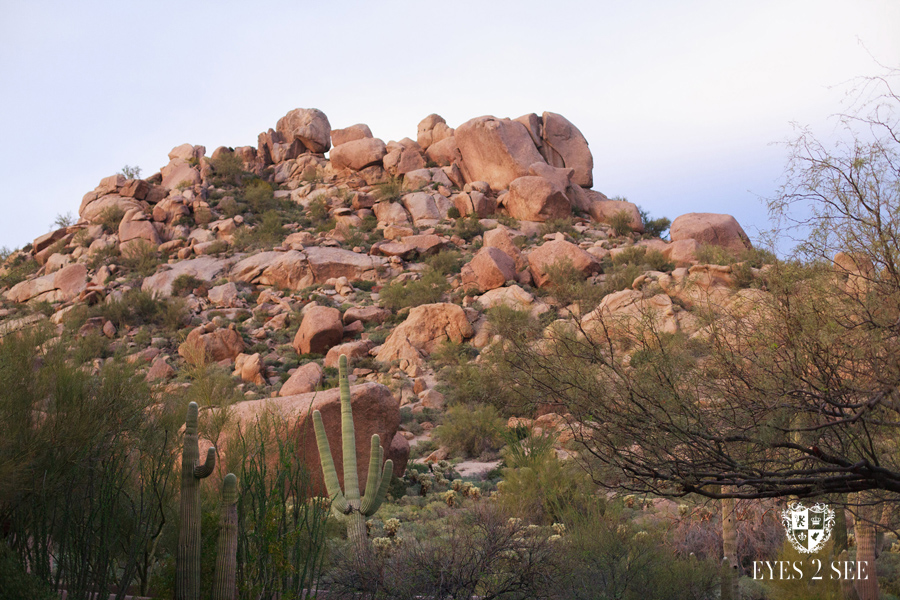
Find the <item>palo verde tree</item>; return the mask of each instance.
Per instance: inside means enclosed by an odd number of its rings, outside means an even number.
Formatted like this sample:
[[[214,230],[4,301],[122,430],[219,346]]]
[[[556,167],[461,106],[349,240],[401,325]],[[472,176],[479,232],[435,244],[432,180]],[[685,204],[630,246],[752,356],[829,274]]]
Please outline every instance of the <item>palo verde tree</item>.
[[[704,321],[698,336],[663,332],[651,309],[634,318],[624,328],[603,305],[588,319],[571,319],[565,327],[546,327],[525,315],[502,311],[493,320],[505,343],[486,361],[520,403],[560,403],[579,425],[573,429],[597,482],[639,492],[678,496],[694,493],[713,498],[824,497],[841,502],[848,493],[870,491],[866,497],[896,499],[900,489],[900,454],[897,441],[900,424],[900,146],[899,97],[892,86],[900,74],[893,70],[887,77],[863,80],[850,114],[841,118],[845,139],[831,147],[804,130],[789,146],[791,153],[785,185],[769,207],[782,233],[798,226],[805,235],[792,260],[779,262],[756,274],[751,289],[734,290],[715,301],[697,301],[691,310]]]

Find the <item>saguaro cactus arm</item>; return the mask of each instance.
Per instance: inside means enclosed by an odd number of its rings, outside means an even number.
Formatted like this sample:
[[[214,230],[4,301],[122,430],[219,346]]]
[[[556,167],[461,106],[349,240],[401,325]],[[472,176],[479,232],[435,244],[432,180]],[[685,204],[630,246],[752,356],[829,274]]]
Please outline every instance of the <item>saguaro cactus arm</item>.
[[[207,456],[205,461],[202,465],[196,464],[193,470],[193,476],[199,479],[205,478],[212,474],[216,463],[216,451],[215,447],[210,447],[207,452]]]
[[[330,444],[325,431],[320,411],[316,410],[313,414],[313,419],[316,438],[325,483],[327,491],[332,501],[332,506],[335,511],[344,514],[350,513],[350,507],[341,490],[330,448]]]
[[[360,512],[367,516],[373,515],[378,509],[382,503],[389,487],[393,471],[393,463],[390,459],[384,462],[383,469],[379,476],[379,470],[384,453],[378,434],[373,434],[371,442],[369,469],[365,494],[360,505]]]
[[[349,390],[348,364],[346,355],[341,355],[339,361],[339,378],[342,425],[342,439],[344,490],[344,495],[347,501],[354,507],[358,507],[360,498],[357,465],[355,430],[352,413],[350,389]]]

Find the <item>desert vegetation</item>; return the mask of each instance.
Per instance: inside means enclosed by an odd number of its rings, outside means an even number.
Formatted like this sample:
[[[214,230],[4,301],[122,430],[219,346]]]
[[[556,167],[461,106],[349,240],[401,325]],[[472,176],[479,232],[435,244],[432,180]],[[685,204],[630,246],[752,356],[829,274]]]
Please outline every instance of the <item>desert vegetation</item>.
[[[187,144],[174,148],[160,173],[144,180],[133,166],[105,179],[83,199],[79,219],[61,219],[31,245],[0,257],[0,598],[93,598],[95,593],[185,600],[251,598],[713,599],[890,598],[900,595],[900,542],[894,532],[900,468],[896,444],[900,301],[896,98],[885,80],[862,81],[865,94],[845,120],[846,145],[828,148],[801,130],[781,193],[769,201],[777,236],[799,233],[795,254],[781,257],[751,241],[733,216],[704,213],[652,218],[633,203],[592,190],[592,156],[578,128],[554,112],[517,120],[480,117],[452,129],[436,114],[421,121],[417,141],[381,142],[363,124],[333,130],[323,112],[311,108],[291,111],[253,147],[207,149]],[[803,561],[788,541],[780,516],[788,499],[827,503],[837,511],[823,560],[865,561],[874,567],[865,582],[815,582],[757,578],[757,561]],[[568,144],[552,157],[537,137],[562,129]],[[537,134],[523,123],[544,123]]]

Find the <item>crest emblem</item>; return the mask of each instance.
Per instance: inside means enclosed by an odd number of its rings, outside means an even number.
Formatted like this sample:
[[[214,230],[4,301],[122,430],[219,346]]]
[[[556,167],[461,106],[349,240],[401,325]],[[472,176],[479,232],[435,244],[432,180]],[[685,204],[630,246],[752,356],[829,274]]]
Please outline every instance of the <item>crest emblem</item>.
[[[792,502],[782,512],[782,520],[787,536],[794,548],[803,553],[814,553],[821,549],[830,538],[835,518],[835,512],[826,505],[821,503],[807,509],[801,502]]]

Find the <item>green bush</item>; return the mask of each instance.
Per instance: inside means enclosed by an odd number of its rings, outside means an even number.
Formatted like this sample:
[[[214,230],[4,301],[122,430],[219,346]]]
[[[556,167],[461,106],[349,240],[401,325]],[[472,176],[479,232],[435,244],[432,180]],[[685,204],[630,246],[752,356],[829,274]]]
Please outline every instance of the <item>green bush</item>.
[[[548,435],[534,435],[530,432],[520,441],[516,432],[506,432],[505,437],[508,445],[502,451],[505,467],[502,471],[503,479],[498,500],[500,506],[532,523],[549,524],[562,521],[565,513],[598,502],[590,496],[594,486],[583,469],[572,461],[562,461],[557,458],[555,447],[555,437]]]
[[[668,218],[664,217],[652,219],[648,211],[643,210],[640,206],[638,209],[644,228],[644,237],[653,238],[661,238],[665,232],[669,229],[671,222]]]
[[[402,178],[398,177],[392,177],[387,181],[380,183],[375,186],[377,196],[380,201],[388,201],[392,202],[400,200],[403,192],[402,182]]]
[[[20,600],[24,599],[35,600],[56,600],[60,595],[53,593],[50,586],[33,575],[29,574],[13,552],[4,542],[0,542],[0,582],[4,582],[0,589],[0,600]]]
[[[35,273],[40,269],[40,265],[30,256],[24,253],[20,253],[11,258],[7,258],[7,261],[0,270],[0,287],[11,287],[23,281]]]
[[[439,302],[444,294],[450,287],[443,275],[430,267],[422,276],[421,279],[403,282],[392,282],[383,287],[379,295],[384,307],[393,310]]]
[[[98,223],[103,226],[104,230],[108,233],[117,233],[119,225],[124,217],[126,212],[121,208],[117,206],[109,206],[101,211],[98,217]]]
[[[443,250],[438,253],[425,258],[424,263],[442,275],[449,275],[459,273],[463,263],[462,255],[459,251],[453,250]]]
[[[450,219],[457,219],[461,217],[461,214],[459,210],[455,206],[448,208],[447,217]]]
[[[631,223],[632,217],[631,213],[625,210],[621,210],[612,215],[609,219],[609,224],[613,229],[616,235],[621,236],[629,235],[633,231]]]
[[[493,406],[485,405],[471,406],[457,405],[450,408],[444,415],[442,424],[434,429],[434,438],[440,444],[448,447],[453,455],[476,458],[490,452],[498,450],[503,444],[502,432],[505,425],[504,421]]]
[[[477,236],[483,234],[484,230],[477,215],[474,213],[466,217],[457,219],[454,226],[454,233],[466,241],[470,241]]]
[[[175,279],[172,284],[172,294],[175,296],[186,296],[192,293],[194,289],[200,287],[203,283],[203,281],[190,274],[182,274]]]
[[[243,199],[247,204],[253,213],[260,214],[275,207],[274,195],[272,186],[267,182],[261,179],[253,179],[246,187],[243,192]]]
[[[134,272],[140,276],[145,277],[154,273],[162,261],[157,247],[149,241],[143,239],[139,239],[128,243],[122,252],[120,264],[126,269]]]
[[[209,163],[215,174],[213,181],[215,185],[220,186],[226,184],[239,185],[244,174],[243,162],[239,156],[233,152],[227,152],[222,154],[214,159],[210,159]]]
[[[121,170],[119,174],[123,175],[126,179],[140,179],[142,169],[138,166],[130,166],[126,164]]]
[[[564,218],[552,219],[541,224],[539,232],[539,235],[542,236],[559,232],[569,236],[576,240],[580,235],[578,231],[573,228],[574,222],[571,217]]]

